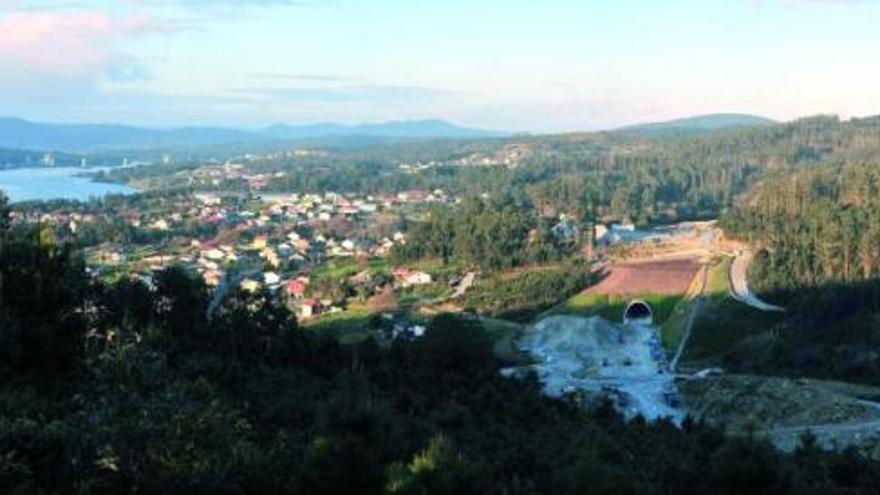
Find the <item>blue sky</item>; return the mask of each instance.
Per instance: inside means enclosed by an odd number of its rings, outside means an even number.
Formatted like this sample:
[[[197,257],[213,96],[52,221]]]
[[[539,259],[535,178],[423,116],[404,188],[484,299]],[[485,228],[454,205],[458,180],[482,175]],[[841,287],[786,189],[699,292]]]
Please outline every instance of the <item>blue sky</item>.
[[[471,126],[532,132],[586,130],[713,112],[749,112],[784,120],[820,112],[852,116],[880,113],[880,31],[880,0],[620,0],[612,2],[581,0],[98,0],[0,0],[0,104],[7,114],[39,120],[70,122],[122,122],[154,126],[209,124],[250,127],[279,122],[361,122],[438,117]]]

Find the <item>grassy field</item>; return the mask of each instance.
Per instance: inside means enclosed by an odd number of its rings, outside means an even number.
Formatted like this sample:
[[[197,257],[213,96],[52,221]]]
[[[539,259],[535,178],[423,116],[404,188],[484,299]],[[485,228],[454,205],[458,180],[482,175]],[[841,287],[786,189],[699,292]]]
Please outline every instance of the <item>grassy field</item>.
[[[454,290],[447,285],[439,283],[427,284],[402,288],[397,290],[397,301],[400,306],[409,306],[419,304],[426,304],[450,296]]]
[[[729,297],[708,300],[694,323],[691,339],[684,355],[684,361],[690,361],[701,360],[720,356],[734,348],[745,339],[751,336],[764,333],[776,326],[784,319],[784,313],[771,313],[761,311],[741,303]]]
[[[673,309],[670,316],[660,327],[660,332],[663,345],[667,350],[671,351],[677,348],[684,333],[688,321],[692,306],[693,299],[684,296]]]
[[[707,282],[705,290],[705,295],[711,297],[724,297],[728,296],[730,292],[729,273],[730,265],[733,259],[729,257],[725,257],[712,262],[707,278]]]
[[[374,258],[369,260],[368,264],[370,272],[374,275],[384,273],[390,273],[390,269],[387,260],[383,258]]]
[[[684,299],[684,295],[669,295],[647,294],[632,296],[622,296],[582,292],[569,299],[564,303],[548,312],[544,316],[563,314],[585,316],[600,316],[611,321],[622,321],[624,311],[628,303],[636,298],[648,303],[652,310],[655,323],[663,324],[672,316],[677,305]]]
[[[660,329],[664,347],[669,350],[677,348],[686,329],[690,314],[694,308],[695,298],[702,288],[702,273],[698,273],[694,279],[686,297],[681,300],[673,310],[669,319],[662,324]],[[728,272],[731,261],[727,256],[710,261],[706,278],[706,285],[703,292],[703,298],[726,298],[729,292],[729,283]]]
[[[371,274],[375,275],[383,273],[389,273],[390,270],[386,260],[377,258],[370,259],[366,265],[350,258],[332,259],[331,260],[317,267],[312,274],[313,279],[330,279],[339,280],[348,278],[359,273],[364,270],[368,270]]]
[[[708,275],[705,297],[701,310],[695,321],[690,341],[683,357],[684,361],[702,360],[719,356],[730,350],[747,337],[765,332],[780,323],[784,314],[764,312],[741,303],[731,297],[728,273],[732,258],[725,258],[713,264]]]
[[[522,325],[505,320],[486,317],[481,317],[480,321],[486,331],[491,337],[494,343],[493,348],[494,353],[503,363],[511,365],[525,365],[531,362],[528,356],[519,349],[516,344],[516,340],[522,329]]]
[[[369,338],[372,332],[367,326],[371,315],[366,306],[349,306],[346,311],[327,315],[317,319],[308,321],[303,323],[304,328],[316,332],[322,332],[336,337],[341,344],[346,345],[357,343]],[[520,324],[501,319],[480,316],[479,321],[494,342],[494,351],[497,357],[507,364],[514,365],[521,365],[529,363],[528,357],[519,350],[516,345],[516,340],[522,328]]]
[[[336,280],[347,278],[361,272],[357,262],[350,259],[340,259],[326,262],[315,269],[311,276],[315,279],[324,279],[328,278]]]
[[[315,319],[302,322],[303,327],[316,332],[327,332],[337,336],[342,340],[345,335],[349,333],[356,333],[364,331],[367,323],[371,314],[368,308],[364,305],[359,305],[351,304],[347,309],[342,312],[324,315]]]
[[[405,264],[409,269],[424,271],[430,273],[437,279],[445,279],[460,275],[467,271],[467,267],[456,263],[452,263],[444,264],[441,258],[431,258]]]

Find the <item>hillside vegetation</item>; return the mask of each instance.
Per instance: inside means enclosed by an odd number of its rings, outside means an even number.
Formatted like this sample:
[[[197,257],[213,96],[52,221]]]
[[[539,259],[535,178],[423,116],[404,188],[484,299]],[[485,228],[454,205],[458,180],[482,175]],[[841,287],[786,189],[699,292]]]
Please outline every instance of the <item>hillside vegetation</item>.
[[[209,297],[201,281],[174,267],[158,274],[152,287],[127,278],[110,287],[87,279],[78,252],[54,242],[48,231],[12,227],[0,213],[0,449],[0,491],[7,493],[387,493],[391,494],[580,493],[736,493],[771,490],[777,493],[831,492],[870,493],[880,482],[880,467],[851,453],[825,453],[809,443],[792,455],[781,454],[760,440],[726,438],[716,430],[687,422],[681,430],[665,421],[625,423],[609,406],[586,410],[575,401],[544,398],[534,376],[519,380],[501,377],[489,337],[479,324],[445,315],[435,319],[422,339],[380,347],[372,339],[348,348],[299,328],[287,310],[262,293],[232,295],[210,320],[204,316]]]
[[[775,175],[762,183],[748,200],[722,218],[724,226],[732,234],[754,243],[760,249],[749,274],[751,284],[768,298],[788,308],[789,317],[776,326],[768,350],[755,353],[754,346],[742,354],[753,353],[744,363],[762,370],[779,369],[791,372],[860,380],[879,383],[880,359],[871,351],[880,341],[877,324],[880,313],[880,222],[880,201],[877,194],[880,183],[880,171],[873,161],[833,163],[788,174]]]

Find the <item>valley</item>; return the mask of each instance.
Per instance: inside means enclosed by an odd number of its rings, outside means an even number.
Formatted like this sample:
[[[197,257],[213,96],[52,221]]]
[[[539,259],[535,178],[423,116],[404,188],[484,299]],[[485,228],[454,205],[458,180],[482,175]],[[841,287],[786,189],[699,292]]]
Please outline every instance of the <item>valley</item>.
[[[0,495],[752,495],[877,495],[880,491],[880,123],[879,0],[548,1],[80,0],[0,0]]]
[[[569,457],[627,473],[633,456],[651,467],[651,480],[662,479],[668,469],[760,471],[768,458],[790,473],[802,473],[804,451],[819,463],[859,460],[855,466],[874,466],[880,441],[880,354],[874,352],[877,309],[874,196],[877,175],[871,165],[834,165],[854,153],[872,153],[877,121],[816,118],[787,123],[671,132],[663,127],[565,135],[391,141],[340,145],[301,142],[207,149],[209,155],[101,170],[90,177],[126,193],[91,198],[2,203],[0,337],[11,343],[3,372],[37,388],[74,370],[73,395],[62,395],[52,420],[70,427],[58,442],[112,447],[88,447],[75,457],[78,477],[156,487],[167,481],[120,459],[135,483],[96,466],[121,452],[159,470],[170,453],[125,445],[123,424],[164,448],[190,436],[234,438],[238,451],[193,442],[219,471],[231,457],[247,466],[245,478],[314,487],[341,452],[358,456],[356,472],[389,480],[392,467],[373,455],[405,460],[444,450],[474,459],[504,459],[478,468],[480,478],[498,477],[514,487],[500,466],[520,464],[525,454],[553,468],[518,468],[546,490],[574,476]],[[33,430],[6,429],[0,421],[0,439],[55,441],[56,423],[27,423]],[[9,415],[22,424],[57,401],[40,391],[33,407],[15,395]],[[284,465],[275,469],[249,453],[251,446]],[[174,467],[161,476],[190,476],[191,468]],[[597,445],[598,462],[583,445]],[[275,424],[295,436],[277,435]],[[189,424],[209,433],[190,434]]]

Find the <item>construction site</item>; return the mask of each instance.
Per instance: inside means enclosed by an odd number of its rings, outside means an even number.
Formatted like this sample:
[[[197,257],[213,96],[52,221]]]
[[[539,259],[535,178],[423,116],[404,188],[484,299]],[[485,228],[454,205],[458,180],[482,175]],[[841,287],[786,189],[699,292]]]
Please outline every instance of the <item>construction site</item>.
[[[724,330],[711,324],[723,308],[732,307],[752,315],[746,321],[760,327],[785,318],[785,309],[765,301],[750,291],[747,279],[751,253],[740,244],[726,239],[712,221],[665,230],[663,236],[642,235],[626,237],[615,251],[626,256],[611,256],[599,268],[604,271],[602,280],[522,330],[517,341],[519,349],[531,358],[527,369],[535,371],[549,396],[576,394],[590,401],[609,399],[627,419],[639,416],[652,421],[666,418],[678,424],[687,416],[722,428],[732,435],[758,435],[785,450],[794,450],[808,431],[824,449],[854,446],[876,459],[880,454],[880,388],[796,377],[761,376],[730,374],[720,364],[726,349],[739,344],[737,335],[717,335]]]

